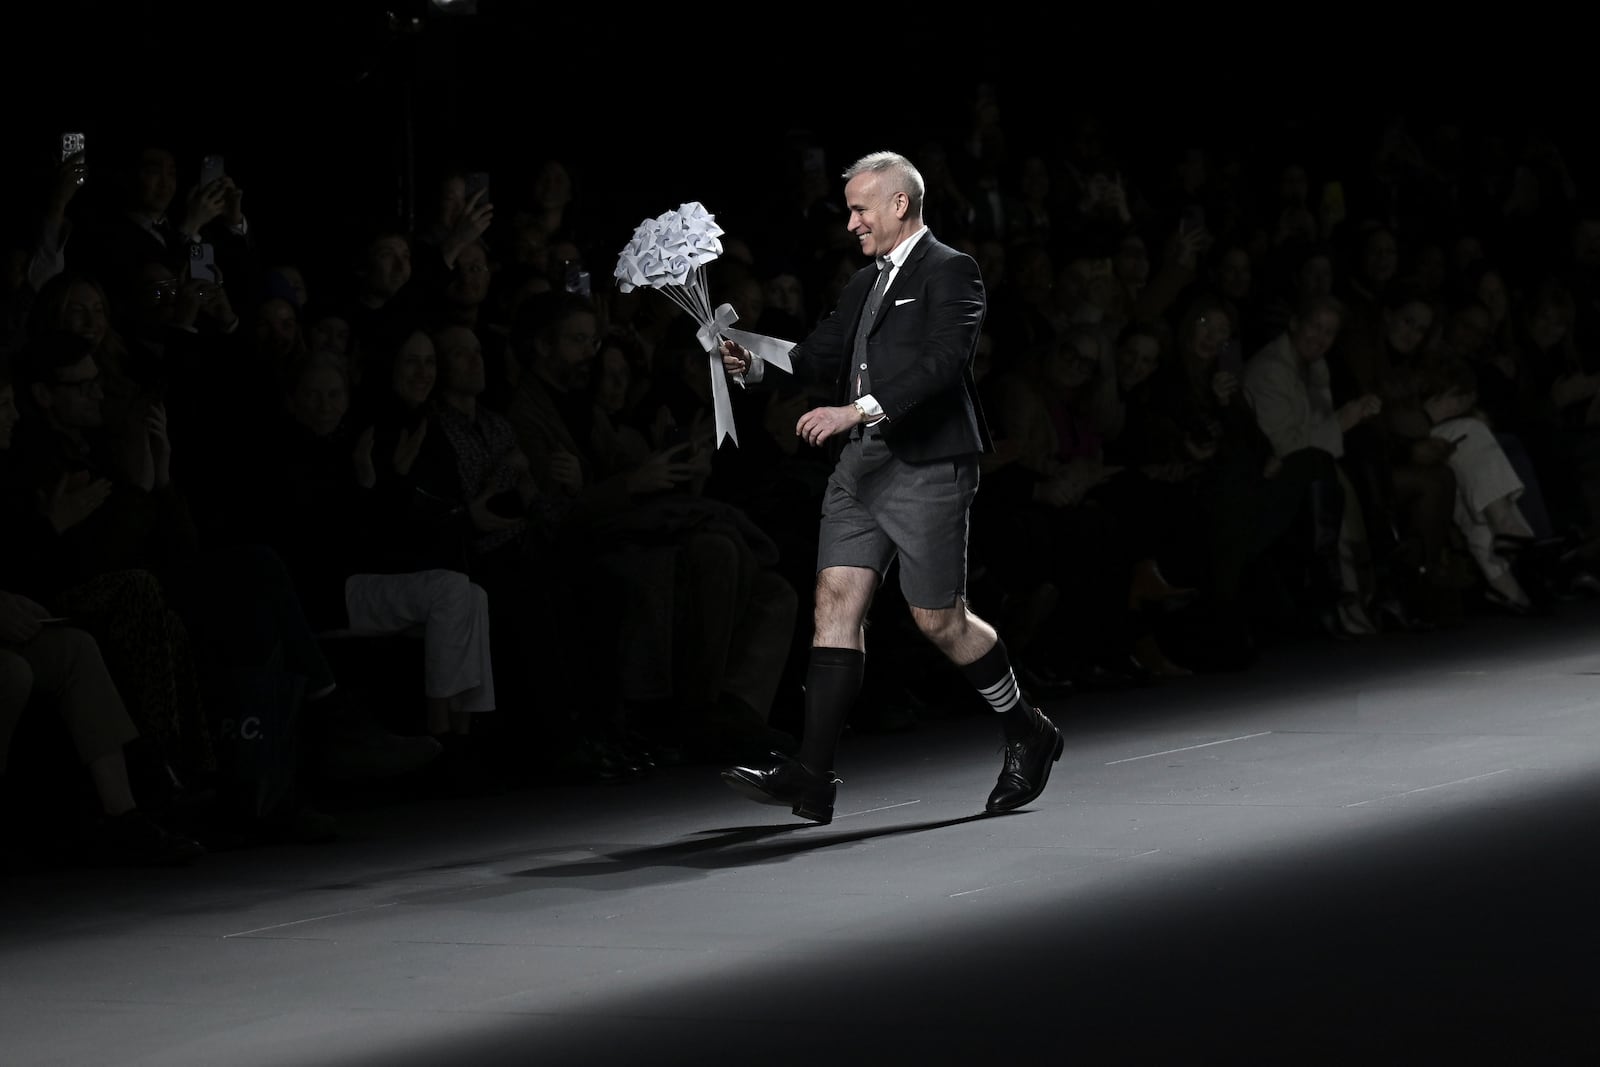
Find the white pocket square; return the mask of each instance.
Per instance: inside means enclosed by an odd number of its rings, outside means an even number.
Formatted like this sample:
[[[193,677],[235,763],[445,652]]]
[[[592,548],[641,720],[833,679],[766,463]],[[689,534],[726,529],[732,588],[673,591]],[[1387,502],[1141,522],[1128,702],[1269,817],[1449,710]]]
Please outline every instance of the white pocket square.
[[[893,306],[897,307],[914,302],[916,298],[905,298],[903,299],[896,299]]]

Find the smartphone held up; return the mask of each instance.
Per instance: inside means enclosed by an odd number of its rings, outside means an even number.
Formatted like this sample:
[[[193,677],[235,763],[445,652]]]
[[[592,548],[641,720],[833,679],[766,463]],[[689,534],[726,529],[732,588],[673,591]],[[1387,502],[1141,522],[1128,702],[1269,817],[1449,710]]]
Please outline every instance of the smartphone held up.
[[[564,287],[567,292],[576,294],[586,297],[592,297],[591,278],[590,273],[584,269],[582,263],[578,261],[569,261],[564,266]]]
[[[75,163],[74,179],[76,184],[81,186],[85,179],[85,136],[83,132],[62,132],[60,142],[60,162],[65,163]]]
[[[225,170],[223,156],[214,154],[208,154],[203,157],[201,167],[199,181],[199,188],[204,189],[209,188],[225,176]]]
[[[191,280],[203,283],[209,286],[220,284],[221,280],[215,261],[214,246],[207,241],[189,245],[189,276]]]

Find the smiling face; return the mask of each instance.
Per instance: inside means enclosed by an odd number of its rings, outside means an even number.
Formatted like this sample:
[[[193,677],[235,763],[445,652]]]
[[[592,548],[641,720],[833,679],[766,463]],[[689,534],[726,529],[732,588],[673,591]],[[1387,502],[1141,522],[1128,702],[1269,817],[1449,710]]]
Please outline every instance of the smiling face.
[[[1568,309],[1554,302],[1540,300],[1529,320],[1528,325],[1529,337],[1535,347],[1542,351],[1552,348],[1566,338],[1570,325],[1571,317]]]
[[[1372,286],[1380,286],[1394,278],[1398,267],[1398,247],[1395,237],[1388,230],[1378,230],[1370,234],[1363,247],[1362,268],[1366,279]]]
[[[1212,364],[1217,360],[1223,346],[1233,335],[1231,318],[1225,310],[1213,307],[1207,309],[1190,323],[1189,346],[1193,356],[1203,363]]]
[[[1385,336],[1392,351],[1399,355],[1409,355],[1418,349],[1432,325],[1433,313],[1430,305],[1415,299],[1395,309],[1384,311]]]
[[[1125,337],[1118,347],[1116,354],[1118,380],[1124,389],[1130,389],[1148,379],[1156,370],[1159,358],[1159,343],[1153,335],[1134,333]]]
[[[1488,270],[1481,275],[1478,281],[1475,294],[1489,312],[1492,327],[1498,327],[1509,315],[1509,296],[1503,279],[1496,271]]]
[[[333,433],[338,427],[348,409],[348,392],[344,375],[330,360],[313,363],[301,375],[289,399],[290,411],[295,420],[317,437],[323,437]]]
[[[299,319],[294,305],[287,300],[279,297],[273,297],[262,302],[257,311],[256,322],[257,336],[265,351],[288,353],[293,350],[299,339]]]
[[[307,324],[306,331],[307,346],[310,350],[342,355],[350,354],[350,324],[344,317],[336,313],[326,312],[315,317]]]
[[[483,245],[476,242],[467,246],[458,253],[455,269],[447,286],[447,294],[451,300],[462,306],[475,307],[483,303],[488,294],[491,277],[491,273],[487,252]]]
[[[1058,342],[1046,366],[1046,381],[1054,388],[1063,392],[1070,392],[1090,382],[1098,374],[1100,363],[1100,343],[1094,335],[1084,332],[1076,332]]]
[[[613,345],[603,347],[597,360],[599,372],[595,386],[596,403],[607,413],[616,414],[625,408],[632,380],[631,372],[626,353],[619,347]]]
[[[855,175],[844,188],[848,213],[847,229],[856,238],[863,254],[873,257],[885,256],[910,234],[910,228],[906,220],[909,203],[907,195],[895,188],[895,171],[868,172]]]
[[[562,393],[579,393],[590,387],[594,363],[599,351],[601,337],[597,315],[586,308],[574,307],[569,309],[540,333],[534,340],[532,370],[549,385]]]
[[[102,404],[104,397],[100,384],[100,371],[93,356],[85,356],[74,364],[57,368],[51,378],[33,385],[33,397],[54,426],[65,430],[79,431],[98,428],[103,422]]]
[[[434,343],[428,334],[418,331],[411,334],[397,352],[392,371],[391,388],[408,408],[416,408],[425,403],[432,391],[437,378],[437,364]]]
[[[180,284],[170,269],[160,262],[148,262],[139,268],[136,274],[135,299],[132,303],[132,318],[137,330],[156,331],[162,328],[172,320]]]
[[[67,289],[62,309],[62,327],[98,347],[104,341],[109,329],[109,311],[103,293],[94,285],[84,282],[75,282]]]
[[[389,235],[376,240],[368,247],[364,275],[366,290],[370,296],[383,300],[391,299],[411,278],[411,256],[409,243],[403,236]]]
[[[766,306],[778,311],[798,317],[804,318],[804,288],[799,278],[794,274],[785,272],[775,275],[766,281],[764,294]]]
[[[1290,325],[1290,339],[1296,351],[1306,363],[1312,363],[1325,358],[1336,338],[1340,327],[1340,317],[1337,312],[1325,307],[1316,309],[1303,316],[1296,316]]]

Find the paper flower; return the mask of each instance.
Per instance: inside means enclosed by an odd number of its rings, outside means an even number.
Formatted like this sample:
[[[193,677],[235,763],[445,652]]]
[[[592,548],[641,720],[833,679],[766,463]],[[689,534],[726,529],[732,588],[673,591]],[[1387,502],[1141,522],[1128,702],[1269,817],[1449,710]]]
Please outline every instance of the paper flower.
[[[712,308],[705,278],[705,266],[722,255],[721,228],[700,202],[690,201],[658,217],[642,221],[620,253],[614,275],[623,293],[639,288],[654,288],[670,298],[698,324],[697,338],[709,355],[718,448],[726,436],[738,443],[719,349],[722,338],[734,340],[755,354],[789,372],[791,368],[788,354],[794,343],[730,328],[738,317],[728,303]]]
[[[677,287],[686,297],[696,290],[703,299],[705,293],[703,267],[721,255],[723,250],[719,237],[724,232],[699,202],[689,202],[656,218],[642,221],[620,255],[615,274],[623,293],[638,287],[657,288],[674,295],[667,287]],[[691,314],[696,314],[700,306],[673,296]]]

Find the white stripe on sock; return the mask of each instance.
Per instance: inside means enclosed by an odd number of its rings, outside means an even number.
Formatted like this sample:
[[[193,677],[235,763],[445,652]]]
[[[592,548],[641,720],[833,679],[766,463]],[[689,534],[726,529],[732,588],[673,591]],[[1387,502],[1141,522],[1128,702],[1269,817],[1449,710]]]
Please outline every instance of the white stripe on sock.
[[[1007,675],[994,685],[978,691],[984,700],[997,712],[1004,713],[1020,702],[1020,690],[1013,672],[1008,670]]]

